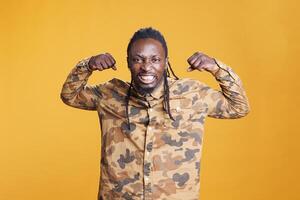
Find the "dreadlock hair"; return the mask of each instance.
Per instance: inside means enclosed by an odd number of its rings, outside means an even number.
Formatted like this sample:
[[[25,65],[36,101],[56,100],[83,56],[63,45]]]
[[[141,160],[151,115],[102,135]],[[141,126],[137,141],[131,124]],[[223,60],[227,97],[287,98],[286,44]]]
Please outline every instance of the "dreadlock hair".
[[[163,36],[158,30],[152,28],[152,27],[148,27],[146,28],[142,28],[135,32],[131,39],[130,40],[127,49],[127,55],[129,58],[130,50],[134,42],[140,39],[144,39],[151,38],[160,42],[165,52],[165,56],[168,57],[168,50],[166,42]],[[169,87],[168,83],[167,78],[170,77],[170,70],[171,72],[173,77],[177,80],[179,79],[175,74],[171,67],[171,65],[169,61],[168,62],[168,66],[164,72],[163,71],[164,85],[164,101],[163,103],[164,109],[171,119],[174,120],[174,119],[170,111],[169,94]],[[130,124],[129,113],[128,108],[131,92],[133,80],[132,81],[132,77],[131,80],[129,88],[127,92],[127,95],[125,99],[126,113],[128,127],[129,131],[131,126]]]

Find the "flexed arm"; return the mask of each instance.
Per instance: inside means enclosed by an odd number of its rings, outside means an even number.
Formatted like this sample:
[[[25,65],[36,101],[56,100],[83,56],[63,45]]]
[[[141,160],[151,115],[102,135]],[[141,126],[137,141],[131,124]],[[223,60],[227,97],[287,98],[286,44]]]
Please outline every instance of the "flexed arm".
[[[187,60],[190,65],[187,71],[192,71],[196,69],[200,71],[206,70],[212,74],[219,83],[221,91],[213,89],[206,85],[201,83],[200,88],[200,94],[203,98],[208,107],[208,116],[216,118],[232,118],[230,119],[245,117],[250,111],[249,104],[247,96],[242,84],[242,82],[238,75],[228,66],[223,63],[200,52],[197,52]]]
[[[63,85],[60,95],[63,102],[68,105],[76,108],[88,110],[97,110],[97,103],[102,95],[99,85],[92,86],[87,84],[88,79],[91,75],[93,71],[98,70],[100,71],[111,68],[117,70],[115,65],[116,61],[109,53],[104,53],[106,54],[101,54],[84,59],[77,63],[77,65],[72,69]]]

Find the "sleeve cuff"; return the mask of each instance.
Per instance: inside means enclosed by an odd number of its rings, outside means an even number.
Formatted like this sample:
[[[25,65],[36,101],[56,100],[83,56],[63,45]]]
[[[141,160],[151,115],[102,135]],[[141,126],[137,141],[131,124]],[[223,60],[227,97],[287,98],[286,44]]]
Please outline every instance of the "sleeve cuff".
[[[220,61],[221,60],[214,59],[216,64],[218,65],[219,69],[215,74],[214,73],[216,79],[219,80],[233,80],[231,79],[235,80],[235,78],[233,76],[234,73],[233,73],[231,68],[225,64]]]
[[[85,58],[79,61],[76,65],[76,66],[80,71],[84,71],[93,72],[93,70],[91,70],[88,64],[90,59],[92,58],[90,57],[86,58]]]

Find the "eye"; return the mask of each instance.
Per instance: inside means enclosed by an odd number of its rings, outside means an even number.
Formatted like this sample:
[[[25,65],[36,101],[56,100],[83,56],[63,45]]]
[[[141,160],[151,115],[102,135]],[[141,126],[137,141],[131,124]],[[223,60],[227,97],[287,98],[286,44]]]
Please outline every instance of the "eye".
[[[152,58],[152,62],[155,63],[160,62],[160,58]]]
[[[139,58],[133,58],[132,61],[137,63],[141,62],[141,59]]]

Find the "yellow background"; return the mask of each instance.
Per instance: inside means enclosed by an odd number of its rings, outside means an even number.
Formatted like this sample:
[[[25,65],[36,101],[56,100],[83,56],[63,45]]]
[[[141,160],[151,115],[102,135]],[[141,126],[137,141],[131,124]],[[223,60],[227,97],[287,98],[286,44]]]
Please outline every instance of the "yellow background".
[[[209,73],[193,72],[185,72],[187,65],[186,59],[196,51],[201,51],[222,61],[232,67],[242,79],[250,101],[251,111],[247,117],[237,120],[225,120],[207,119],[201,168],[201,200],[293,200],[300,199],[299,189],[299,172],[300,166],[299,145],[300,137],[297,125],[299,121],[299,64],[299,5],[298,1],[274,0],[256,0],[250,1],[240,0],[174,1],[108,0],[104,1],[20,0],[18,1],[1,1],[1,35],[0,39],[1,53],[0,81],[1,87],[0,191],[0,200],[96,200],[98,189],[100,153],[100,129],[96,112],[74,109],[63,104],[59,97],[61,87],[70,71],[80,59],[104,52],[110,52],[117,61],[118,71],[95,72],[90,79],[91,84],[106,81],[114,77],[129,80],[129,72],[126,65],[126,48],[130,37],[140,27],[153,26],[163,33],[168,43],[170,61],[178,76],[197,78],[214,87],[218,86]]]

